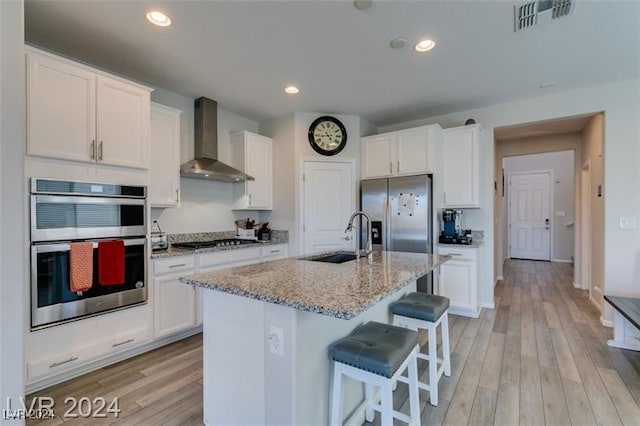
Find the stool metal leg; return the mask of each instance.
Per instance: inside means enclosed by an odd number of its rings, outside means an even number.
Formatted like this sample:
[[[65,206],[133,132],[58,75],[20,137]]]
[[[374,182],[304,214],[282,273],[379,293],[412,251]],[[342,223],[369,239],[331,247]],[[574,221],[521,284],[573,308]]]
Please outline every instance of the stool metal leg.
[[[448,311],[444,313],[441,323],[442,340],[443,350],[444,376],[450,377],[451,375],[450,351],[449,338],[448,315]]]

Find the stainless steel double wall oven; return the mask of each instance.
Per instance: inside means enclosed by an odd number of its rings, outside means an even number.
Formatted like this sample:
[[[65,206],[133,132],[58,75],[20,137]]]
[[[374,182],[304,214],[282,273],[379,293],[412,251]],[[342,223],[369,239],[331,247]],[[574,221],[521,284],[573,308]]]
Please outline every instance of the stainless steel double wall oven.
[[[30,195],[31,287],[31,328],[36,329],[145,302],[147,298],[146,274],[147,244],[147,225],[146,187],[32,178]],[[123,284],[103,286],[98,284],[98,246],[101,241],[122,240],[124,247],[124,280]],[[70,246],[76,242],[89,242],[93,244],[93,262],[93,284],[90,289],[80,292],[70,291]]]

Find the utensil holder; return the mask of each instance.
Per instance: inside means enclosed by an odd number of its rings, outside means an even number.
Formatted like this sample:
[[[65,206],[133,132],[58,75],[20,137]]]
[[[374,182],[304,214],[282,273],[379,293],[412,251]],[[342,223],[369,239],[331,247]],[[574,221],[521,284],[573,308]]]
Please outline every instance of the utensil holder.
[[[255,234],[255,229],[247,229],[237,228],[237,236],[241,238],[255,239],[256,235]]]

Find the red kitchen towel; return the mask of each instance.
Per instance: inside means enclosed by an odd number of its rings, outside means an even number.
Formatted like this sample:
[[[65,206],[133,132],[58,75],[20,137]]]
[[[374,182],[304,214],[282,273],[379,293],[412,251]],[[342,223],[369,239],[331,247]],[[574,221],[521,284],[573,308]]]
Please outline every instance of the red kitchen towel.
[[[69,262],[70,266],[70,292],[76,292],[87,291],[92,287],[93,281],[93,243],[89,242],[76,242],[70,244]]]
[[[125,279],[124,268],[124,260],[125,256],[124,241],[120,240],[103,241],[98,243],[98,268],[99,284],[103,286],[119,285],[124,283]]]

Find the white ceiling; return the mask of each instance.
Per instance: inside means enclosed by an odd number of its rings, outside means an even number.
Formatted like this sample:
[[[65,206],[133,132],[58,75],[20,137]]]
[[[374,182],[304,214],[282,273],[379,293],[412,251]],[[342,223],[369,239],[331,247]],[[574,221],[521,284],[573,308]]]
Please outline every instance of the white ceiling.
[[[599,1],[579,0],[573,15],[517,34],[512,30],[515,1],[490,0],[460,1],[375,1],[371,9],[357,10],[350,1],[135,1],[99,0],[47,1],[25,0],[25,35],[27,42],[58,52],[131,78],[190,97],[206,96],[217,100],[222,108],[259,121],[299,111],[359,115],[379,126],[623,79],[640,76],[640,1]],[[144,14],[153,7],[169,14],[174,24],[167,28],[154,27],[145,20]],[[438,43],[432,52],[418,56],[411,50],[414,42],[428,35]],[[389,40],[404,36],[410,43],[402,50],[388,48]],[[287,83],[299,84],[302,93],[294,97],[282,93]],[[542,90],[539,85],[552,82],[556,85]]]

